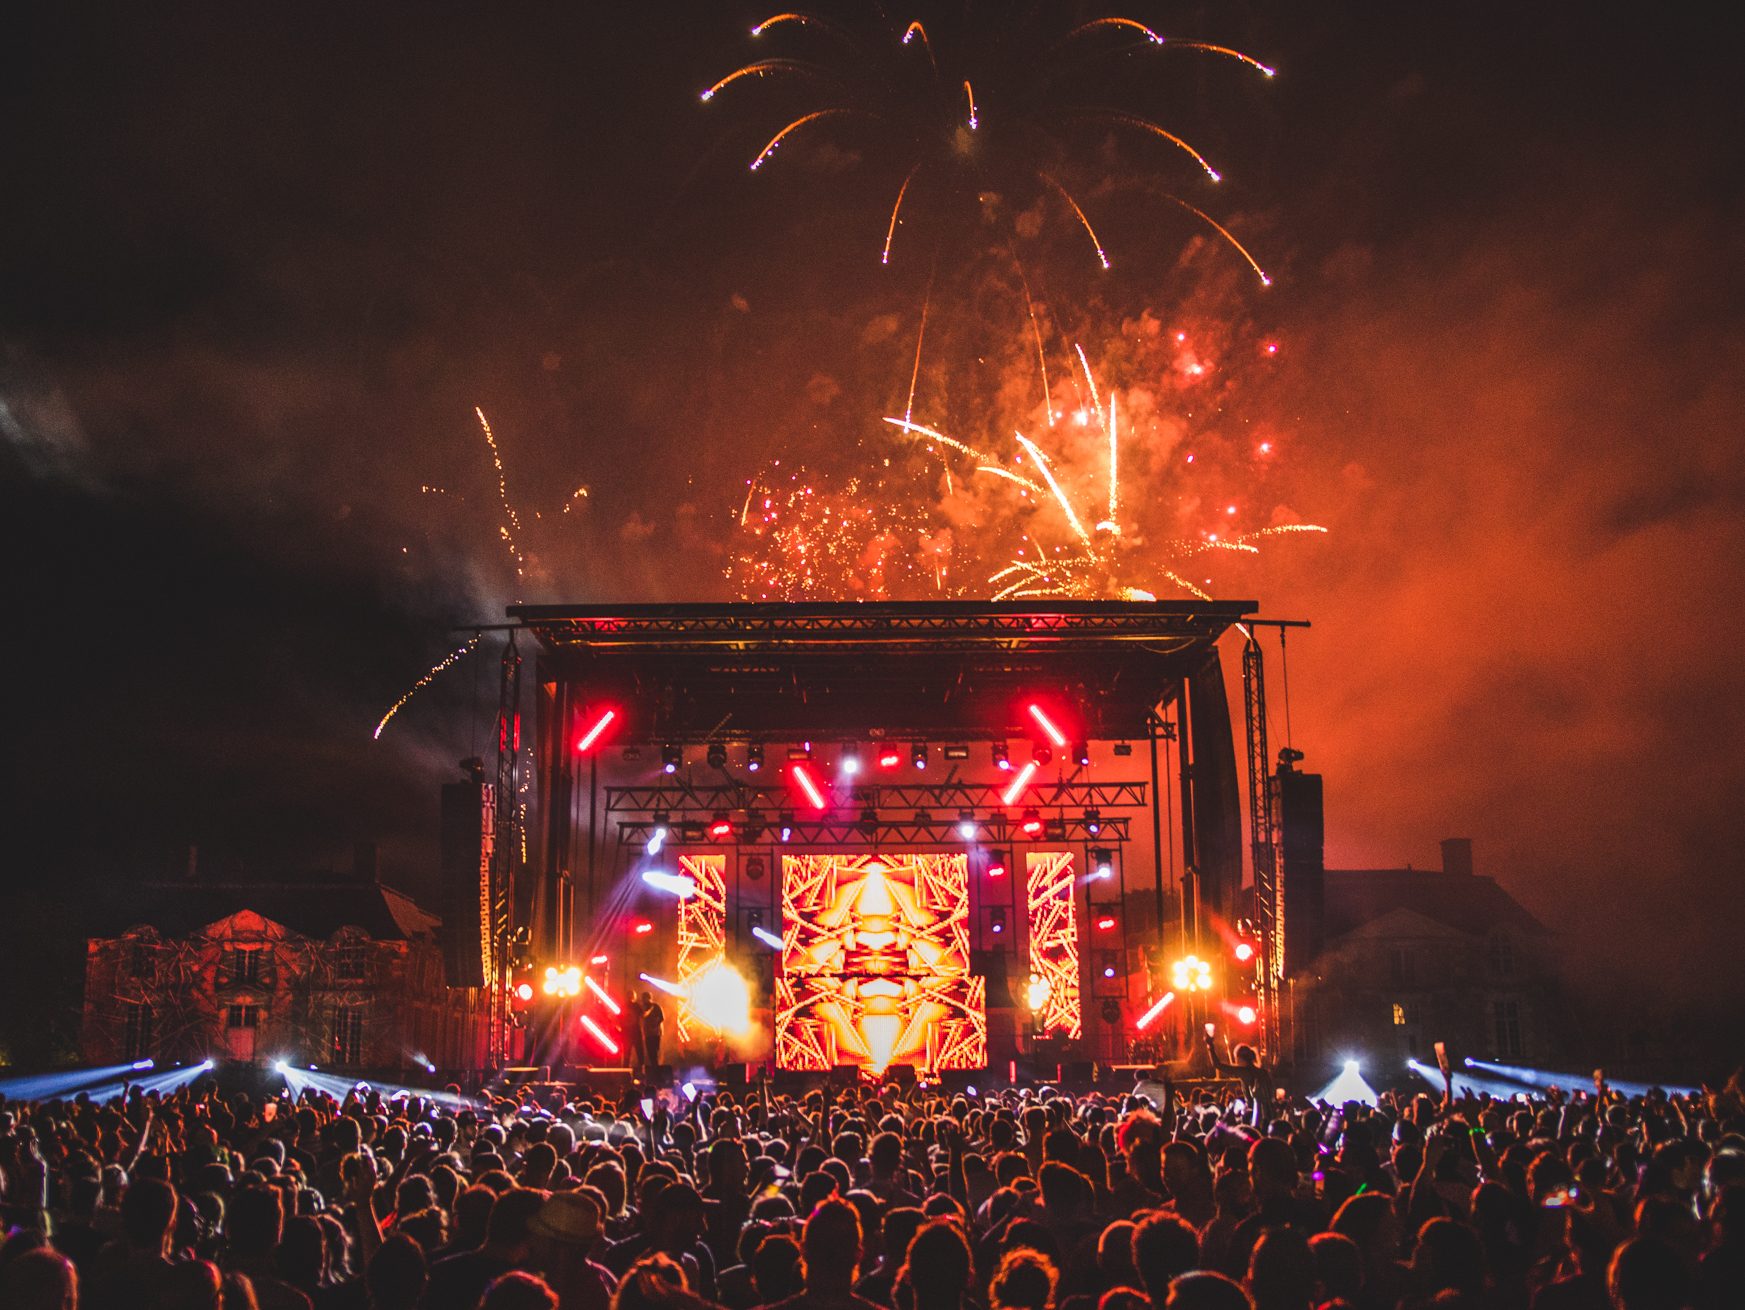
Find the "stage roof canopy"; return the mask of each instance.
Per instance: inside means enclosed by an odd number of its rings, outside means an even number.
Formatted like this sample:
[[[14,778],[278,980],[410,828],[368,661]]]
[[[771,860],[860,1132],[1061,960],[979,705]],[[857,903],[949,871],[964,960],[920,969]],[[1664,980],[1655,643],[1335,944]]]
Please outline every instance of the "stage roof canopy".
[[[1070,735],[1090,741],[1144,737],[1149,713],[1204,665],[1218,636],[1257,608],[1249,601],[1168,601],[940,602],[752,603],[645,605],[513,606],[509,617],[540,640],[540,680],[567,683],[583,703],[622,707],[626,733],[646,741],[697,742],[724,738],[786,740],[880,735],[915,740],[996,740],[1033,731],[1025,707],[1036,700],[1057,708]]]

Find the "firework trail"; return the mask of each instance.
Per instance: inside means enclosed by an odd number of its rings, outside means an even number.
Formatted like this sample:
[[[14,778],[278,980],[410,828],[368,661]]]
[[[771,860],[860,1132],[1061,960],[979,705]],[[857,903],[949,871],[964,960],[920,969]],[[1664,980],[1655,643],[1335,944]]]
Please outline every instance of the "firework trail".
[[[524,526],[522,518],[509,494],[507,466],[490,422],[480,406],[475,406],[474,413],[490,454],[496,479],[497,500],[503,516],[497,525],[497,536],[504,543],[514,564],[516,583],[514,601],[519,602],[523,598],[521,591],[527,580],[528,558],[523,548]],[[372,735],[376,740],[401,709],[438,676],[471,653],[481,640],[476,633],[472,639],[446,656],[409,687],[389,708],[378,723]],[[589,498],[589,489],[585,484],[575,487],[553,518],[568,517],[578,505]],[[421,493],[459,500],[465,500],[434,484],[422,484]],[[534,511],[532,517],[537,523],[545,520],[542,512]]]
[[[406,704],[420,691],[429,685],[441,674],[472,652],[482,640],[482,634],[476,632],[470,639],[435,664],[392,704],[378,722],[372,734],[372,740],[379,740],[386,726]]]

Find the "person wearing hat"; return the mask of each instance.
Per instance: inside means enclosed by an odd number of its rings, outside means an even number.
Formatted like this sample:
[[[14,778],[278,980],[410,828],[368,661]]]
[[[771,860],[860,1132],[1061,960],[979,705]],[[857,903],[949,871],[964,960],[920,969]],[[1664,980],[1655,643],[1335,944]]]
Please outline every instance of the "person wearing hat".
[[[597,1201],[582,1192],[560,1192],[549,1197],[529,1225],[532,1242],[530,1261],[558,1295],[560,1310],[608,1310],[618,1279],[590,1257],[602,1234],[602,1216]]]

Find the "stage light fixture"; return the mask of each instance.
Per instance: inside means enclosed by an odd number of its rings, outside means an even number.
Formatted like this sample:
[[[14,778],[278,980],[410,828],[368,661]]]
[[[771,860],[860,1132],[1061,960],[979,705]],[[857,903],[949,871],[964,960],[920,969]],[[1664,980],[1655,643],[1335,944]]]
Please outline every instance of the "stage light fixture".
[[[662,848],[669,833],[667,826],[657,824],[653,827],[645,848],[647,854],[651,856],[657,855]]]
[[[1079,767],[1088,767],[1091,762],[1090,746],[1087,741],[1074,742],[1072,749],[1072,757]]]
[[[914,813],[913,822],[919,827],[930,827],[933,821],[932,816],[930,811],[925,809],[917,809]]]
[[[1256,1023],[1258,1015],[1256,1010],[1253,1006],[1244,1004],[1238,1008],[1237,1015],[1238,1021],[1245,1026],[1251,1026]]]
[[[682,900],[688,899],[697,894],[697,885],[693,878],[660,870],[649,869],[642,872],[641,879],[646,885]]]
[[[822,811],[828,808],[828,801],[812,776],[808,766],[804,761],[790,765],[790,774],[814,809]]]
[[[860,813],[859,826],[862,832],[870,835],[876,832],[879,826],[879,818],[875,808],[869,806],[862,809]]]
[[[654,926],[651,922],[644,920],[639,920],[634,923],[632,930],[636,935],[645,935],[653,931]]]
[[[1234,958],[1240,963],[1248,963],[1252,961],[1255,955],[1254,945],[1247,941],[1238,941],[1233,949]]]
[[[878,762],[881,768],[896,768],[901,762],[901,750],[894,744],[888,743],[880,746],[878,753]]]
[[[1003,934],[1007,920],[1007,912],[1004,906],[995,906],[989,908],[989,925],[991,933],[997,935]]]
[[[794,813],[790,810],[780,810],[778,814],[778,828],[780,842],[787,843],[791,838],[794,826]]]
[[[963,841],[973,841],[977,834],[977,825],[973,812],[968,810],[960,810],[957,823],[957,834]]]
[[[577,742],[576,749],[578,753],[585,753],[593,747],[601,736],[617,717],[617,711],[608,707],[599,714]]]
[[[1046,840],[1061,842],[1066,841],[1067,829],[1065,820],[1061,818],[1050,818],[1044,823],[1044,836]]]
[[[851,742],[844,742],[840,747],[838,759],[838,769],[844,776],[851,777],[858,775],[861,770],[861,762],[857,746]]]
[[[1111,965],[1106,965],[1103,970],[1103,977],[1106,979],[1112,979],[1116,977],[1116,971],[1115,967]]]
[[[749,772],[759,772],[763,766],[765,755],[764,745],[760,742],[752,742],[747,746],[746,759],[746,767]]]
[[[706,831],[705,827],[701,822],[687,821],[679,825],[680,840],[688,845],[703,841]]]
[[[912,744],[910,753],[911,763],[916,770],[926,770],[928,762],[928,746],[922,742],[917,742]]]
[[[535,994],[534,986],[530,981],[522,980],[516,983],[513,990],[515,999],[524,1003],[532,1001]]]
[[[1025,764],[1002,795],[1003,805],[1013,805],[1022,794],[1037,771],[1039,767],[1034,760]]]
[[[1025,809],[1021,817],[1021,829],[1027,837],[1034,838],[1042,832],[1043,824],[1039,811],[1034,808]]]
[[[1095,809],[1086,809],[1083,821],[1086,833],[1093,838],[1101,835],[1103,825],[1099,811]]]
[[[663,773],[675,774],[682,762],[682,752],[680,747],[674,744],[669,743],[662,746],[661,753]]]
[[[729,814],[725,811],[715,811],[707,833],[712,839],[721,840],[729,838],[734,834]]]
[[[782,938],[760,925],[751,929],[751,935],[760,942],[774,950],[781,950],[785,947]]]
[[[1004,856],[997,856],[990,860],[986,871],[988,878],[1000,878],[1005,876],[1007,871]]]
[[[1092,871],[1092,876],[1101,880],[1112,878],[1112,868],[1113,852],[1105,848],[1093,848],[1090,852]]]
[[[995,742],[991,748],[992,762],[999,770],[1008,771],[1012,768],[1009,749],[1007,742]]]
[[[787,751],[787,758],[791,761],[809,761],[812,757],[811,742],[789,744]]]
[[[1175,998],[1173,991],[1164,993],[1136,1022],[1136,1028],[1140,1030],[1144,1029],[1160,1015]]]
[[[1053,751],[1051,747],[1046,745],[1037,745],[1033,751],[1033,759],[1040,766],[1047,766],[1053,761]]]
[[[727,751],[724,743],[717,741],[709,742],[706,753],[706,759],[708,766],[719,770],[725,768],[727,760]]]
[[[1172,966],[1172,984],[1175,989],[1188,992],[1209,990],[1213,984],[1210,964],[1195,955],[1191,954],[1182,959],[1175,961]]]
[[[1096,922],[1096,926],[1099,930],[1106,931],[1113,930],[1116,926],[1116,918],[1112,915],[1101,915]]]
[[[942,756],[949,761],[955,761],[968,760],[970,753],[970,747],[965,743],[946,744],[942,749]]]
[[[1115,744],[1113,748],[1113,754],[1118,757],[1130,757],[1133,752],[1133,748],[1132,743],[1123,741]]]
[[[747,808],[741,830],[742,840],[755,843],[761,836],[765,827],[762,811],[755,808]]]

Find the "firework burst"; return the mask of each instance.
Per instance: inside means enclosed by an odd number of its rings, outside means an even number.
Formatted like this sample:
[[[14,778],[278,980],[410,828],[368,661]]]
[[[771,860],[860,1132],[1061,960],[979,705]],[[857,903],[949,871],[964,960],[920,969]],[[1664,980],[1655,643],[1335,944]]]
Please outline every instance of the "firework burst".
[[[1034,6],[1021,16],[999,10],[998,30],[977,31],[969,16],[935,23],[935,30],[876,12],[870,21],[850,27],[792,11],[773,15],[749,29],[760,56],[732,69],[699,94],[705,104],[744,95],[765,101],[770,114],[767,140],[748,162],[758,172],[791,140],[832,133],[850,137],[856,150],[891,166],[891,208],[879,211],[879,262],[890,264],[908,214],[926,195],[946,223],[965,212],[953,206],[969,199],[971,225],[982,223],[981,206],[989,190],[1053,200],[1062,218],[1082,232],[1102,269],[1112,262],[1083,203],[1064,177],[1087,158],[1085,127],[1181,158],[1209,185],[1224,176],[1191,142],[1138,108],[1098,103],[1118,81],[1108,74],[1122,60],[1158,61],[1162,69],[1182,54],[1232,61],[1269,79],[1275,69],[1226,45],[1168,37],[1133,19],[1110,15],[1063,29],[1050,24],[1051,6]],[[1265,284],[1269,279],[1234,235],[1199,206],[1170,193],[1169,197],[1239,253]]]

